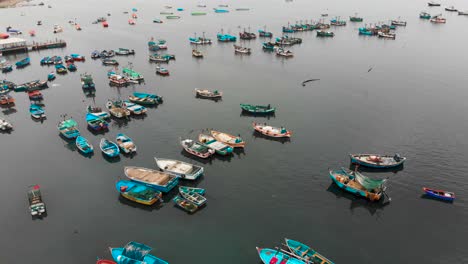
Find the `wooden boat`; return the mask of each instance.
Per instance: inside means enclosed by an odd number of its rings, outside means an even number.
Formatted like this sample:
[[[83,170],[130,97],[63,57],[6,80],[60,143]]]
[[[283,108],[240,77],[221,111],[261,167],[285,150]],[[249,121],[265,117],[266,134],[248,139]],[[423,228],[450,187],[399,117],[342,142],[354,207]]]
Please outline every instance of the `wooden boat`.
[[[109,59],[107,58],[102,60],[102,64],[106,66],[110,65],[115,66],[119,65],[118,61],[117,61],[113,59]]]
[[[377,201],[381,199],[386,189],[385,185],[386,179],[382,180],[372,179],[365,176],[356,171],[352,171],[346,170],[343,168],[340,170],[330,170],[329,174],[334,183],[340,188],[344,190],[367,199],[371,201]]]
[[[262,43],[262,46],[263,50],[269,51],[273,51],[278,48],[278,45],[275,43],[269,42],[266,42]]]
[[[106,102],[106,107],[109,111],[111,115],[117,118],[124,118],[128,117],[131,114],[129,110],[125,108],[122,101],[116,101],[114,102],[110,100],[108,100],[107,104]]]
[[[208,44],[212,44],[212,40],[208,38],[202,37],[190,37],[189,40],[191,44],[204,45]]]
[[[106,28],[109,26],[108,22],[106,21],[102,21],[104,22],[101,22],[103,27]]]
[[[36,104],[31,104],[29,111],[32,117],[36,119],[42,119],[46,117],[44,110],[38,105]]]
[[[248,11],[251,9],[249,8],[237,8],[234,10],[239,11]]]
[[[128,22],[129,25],[135,25],[136,24],[135,20],[131,19],[129,19]]]
[[[435,16],[431,18],[430,21],[430,22],[438,24],[442,23],[446,23],[446,19],[440,16]]]
[[[179,192],[182,197],[186,200],[191,202],[199,207],[204,206],[202,205],[206,204],[207,199],[200,194],[189,189],[184,189],[179,188]]]
[[[398,153],[393,156],[388,155],[368,154],[350,154],[351,163],[361,165],[366,167],[386,169],[387,168],[392,168],[397,167],[401,165],[406,161],[406,157],[401,157]]]
[[[91,57],[92,59],[96,59],[100,58],[100,52],[97,50],[96,50],[91,53]]]
[[[238,39],[236,37],[231,35],[225,34],[219,34],[218,32],[217,37],[218,41],[223,42],[234,42]]]
[[[306,262],[291,256],[288,254],[284,252],[279,249],[259,248],[258,247],[256,248],[260,258],[264,264],[274,264],[272,263],[279,264],[306,264]]]
[[[283,127],[278,128],[276,127],[269,126],[265,124],[261,124],[257,123],[254,122],[252,125],[255,130],[256,131],[266,136],[277,138],[286,137],[291,137],[292,133],[292,132]]]
[[[195,49],[193,49],[192,52],[192,56],[196,58],[203,58],[203,54],[202,52]]]
[[[205,12],[192,12],[191,15],[194,16],[202,16],[208,14]]]
[[[195,180],[202,176],[204,172],[204,168],[203,167],[188,163],[181,161],[170,159],[163,159],[154,157],[155,161],[160,170],[175,175],[180,178],[188,180]]]
[[[455,193],[445,191],[432,189],[424,187],[423,186],[423,190],[427,196],[438,199],[451,202],[455,200]]]
[[[390,33],[378,32],[377,34],[379,38],[391,39],[395,39],[396,38],[396,34],[394,33]]]
[[[119,48],[116,50],[114,50],[114,53],[117,55],[122,55],[120,56],[129,55],[134,55],[135,53],[135,51],[133,49]]]
[[[458,10],[453,6],[449,6],[451,7],[446,7],[445,10],[451,12],[457,12]]]
[[[214,12],[217,13],[228,13],[229,11],[230,10],[222,9],[214,8]]]
[[[107,156],[113,158],[111,157],[115,157],[119,156],[120,152],[118,145],[115,143],[106,139],[107,138],[102,138],[100,142],[100,148],[103,153]]]
[[[56,79],[56,74],[54,72],[50,72],[52,73],[49,73],[47,77],[48,81],[52,81]]]
[[[317,32],[317,37],[334,37],[334,33],[329,31],[325,31],[319,30]]]
[[[251,32],[248,32],[244,30],[244,31],[239,33],[239,35],[240,39],[247,40],[256,39],[256,34]]]
[[[88,112],[86,116],[86,121],[88,126],[91,130],[98,131],[107,130],[108,128],[108,123],[99,116],[95,115],[99,113],[90,113]]]
[[[89,154],[94,152],[94,149],[91,143],[89,143],[87,139],[82,136],[78,136],[75,141],[75,144],[78,149],[79,150],[83,153],[85,154]]]
[[[55,24],[53,28],[53,32],[54,34],[63,32],[63,28],[60,26],[56,24]]]
[[[129,79],[121,75],[115,74],[111,74],[109,77],[109,82],[111,85],[120,86],[125,86],[129,83]]]
[[[149,61],[151,62],[155,62],[159,63],[163,62],[165,63],[169,62],[170,58],[168,57],[157,54],[152,54],[154,55],[149,55]]]
[[[95,84],[94,82],[91,74],[90,74],[85,73],[80,75],[82,87],[82,89],[88,90],[89,89],[95,89]]]
[[[224,93],[218,91],[218,90],[211,91],[206,89],[195,89],[196,96],[202,98],[213,99],[217,99],[222,98],[222,94]]]
[[[173,200],[176,204],[178,206],[184,210],[190,213],[193,213],[198,210],[198,206],[185,199],[179,195],[177,195]]]
[[[29,206],[30,212],[32,216],[39,216],[46,213],[46,209],[45,204],[42,200],[42,197],[39,185],[32,185],[34,186],[30,186],[30,187],[27,194],[28,196]]]
[[[173,12],[168,12],[162,11],[164,12],[160,12],[161,15],[173,15]]]
[[[76,121],[71,118],[67,119],[65,119],[58,124],[57,128],[62,135],[66,138],[69,139],[73,139],[81,135],[80,134],[80,133],[77,127],[78,127],[78,125]]]
[[[88,105],[87,110],[88,113],[92,113],[92,114],[101,118],[104,119],[110,118],[110,114],[108,112],[102,111],[103,110],[99,107],[94,107],[90,105]]]
[[[85,61],[85,56],[78,54],[70,54],[70,55],[73,59],[75,61]]]
[[[346,26],[346,21],[342,20],[339,20],[339,18],[335,18],[335,19],[330,20],[330,25],[335,26]]]
[[[138,182],[154,189],[167,193],[178,184],[178,177],[172,174],[155,170],[139,167],[134,167],[128,166],[124,168],[125,176],[133,181]]]
[[[398,20],[392,20],[391,23],[391,25],[398,26],[406,26],[407,24],[407,22],[406,21]]]
[[[159,19],[155,19],[157,18],[153,19],[153,23],[159,23],[157,24],[163,23],[163,21]]]
[[[273,33],[271,32],[269,32],[265,30],[258,30],[259,36],[260,37],[264,37],[271,38],[273,37]]]
[[[169,76],[170,73],[168,72],[170,71],[165,68],[159,65],[157,65],[156,68],[156,74],[164,76]]]
[[[0,118],[0,130],[3,131],[8,131],[13,129],[13,128],[12,124],[8,121],[4,119]]]
[[[458,15],[468,15],[468,11],[458,11]]]
[[[127,153],[132,153],[137,151],[137,148],[132,139],[122,133],[118,133],[116,137],[116,140],[117,144],[124,153],[129,154]]]
[[[30,58],[28,57],[25,58],[15,63],[16,67],[19,68],[23,68],[29,65],[30,65]]]
[[[244,54],[249,54],[251,53],[251,49],[249,48],[236,45],[234,45],[234,49],[235,53]]]
[[[7,63],[4,63],[0,65],[0,71],[3,73],[7,73],[12,71],[13,70],[13,66],[12,65]]]
[[[207,158],[214,154],[215,152],[214,150],[210,149],[202,144],[203,143],[196,142],[190,139],[183,139],[185,140],[180,139],[180,143],[185,150],[186,151],[191,154],[201,158]]]
[[[62,64],[59,64],[55,65],[56,72],[59,74],[64,74],[68,73],[67,68]]]
[[[129,110],[131,114],[136,115],[142,115],[146,113],[147,111],[146,107],[133,103],[129,101],[124,101],[123,104],[124,102],[125,109]]]
[[[283,48],[279,48],[276,50],[276,54],[279,56],[286,57],[293,57],[293,53],[289,50],[284,50]]]
[[[213,130],[210,131],[211,134],[216,140],[226,144],[234,148],[244,148],[245,146],[245,142],[239,135],[238,137],[225,133]]]
[[[201,188],[192,187],[184,186],[179,186],[179,192],[184,191],[188,191],[195,192],[201,195],[205,195],[206,191],[205,189]]]
[[[421,19],[431,19],[432,16],[428,13],[426,12],[421,12],[419,16]]]
[[[151,264],[169,264],[169,263],[153,255],[148,254],[152,248],[146,245],[132,241],[128,243],[122,248],[110,248],[111,254],[114,260],[118,263]]]
[[[428,6],[441,6],[441,4],[437,2],[431,1],[429,3],[428,1]]]
[[[240,105],[241,109],[246,112],[253,114],[272,114],[275,112],[276,108],[269,105],[265,106],[261,105],[241,104]]]
[[[36,91],[32,91],[28,92],[28,96],[31,101],[39,101],[43,100],[43,96],[41,92],[37,90]]]
[[[162,198],[162,192],[158,191],[139,183],[132,181],[125,180],[121,180],[116,183],[116,189],[121,195],[123,197],[134,202],[146,205],[152,205],[158,201],[162,201],[161,196]]]
[[[170,15],[165,17],[167,18],[165,19],[179,19],[182,17],[175,15]]]
[[[298,258],[308,263],[333,264],[333,262],[323,256],[316,251],[306,245],[294,240],[285,238],[285,243],[291,253],[292,253]]]
[[[65,63],[74,62],[74,60],[71,56],[67,55],[63,57],[65,58],[64,59]]]
[[[73,72],[77,70],[77,69],[76,65],[72,63],[68,63],[67,65],[67,69],[71,72]]]
[[[355,16],[351,16],[350,19],[351,22],[363,22],[363,18],[361,17]]]
[[[129,96],[129,101],[142,105],[156,105],[163,102],[162,97],[159,96],[155,94],[142,93],[134,92],[133,95]]]
[[[198,138],[199,142],[203,143],[205,146],[216,151],[217,154],[224,155],[228,155],[232,153],[234,148],[221,142],[216,140],[215,138],[209,135],[203,134],[199,134]]]

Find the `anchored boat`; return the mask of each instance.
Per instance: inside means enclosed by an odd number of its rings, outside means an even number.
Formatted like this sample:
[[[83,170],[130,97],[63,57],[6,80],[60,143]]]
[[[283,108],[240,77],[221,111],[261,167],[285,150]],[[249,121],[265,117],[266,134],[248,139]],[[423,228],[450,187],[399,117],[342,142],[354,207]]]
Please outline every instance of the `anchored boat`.
[[[133,241],[128,243],[122,248],[110,248],[111,253],[113,258],[117,263],[121,263],[148,264],[169,264],[169,263],[148,253],[153,249],[148,246],[141,243],[133,242]]]
[[[455,193],[445,191],[432,189],[424,187],[423,186],[423,190],[427,196],[438,199],[451,202],[455,200]]]
[[[249,54],[251,53],[251,49],[249,48],[236,45],[234,45],[234,49],[235,53],[244,54]]]
[[[343,168],[340,170],[330,170],[329,174],[334,183],[340,188],[344,190],[367,199],[371,201],[377,201],[381,199],[383,194],[385,194],[386,187],[385,186],[386,179],[381,180],[369,178],[356,171],[348,171]]]
[[[334,263],[314,250],[308,246],[297,241],[290,239],[285,238],[285,242],[290,252],[300,259],[308,263],[332,264],[334,264]]]
[[[0,130],[3,131],[8,131],[13,129],[13,128],[12,124],[8,121],[4,119],[1,119],[0,117]]]
[[[220,99],[222,96],[222,92],[220,92],[217,90],[212,91],[205,89],[195,89],[196,95],[197,97],[209,99]]]
[[[127,154],[131,153],[136,152],[137,148],[132,139],[122,133],[118,133],[116,137],[116,140],[117,144],[123,152]]]
[[[266,136],[277,138],[286,137],[291,137],[292,133],[292,132],[283,127],[278,128],[276,127],[269,126],[265,124],[261,124],[253,122],[255,123],[251,124],[253,125],[254,130]]]
[[[285,264],[305,264],[307,263],[303,261],[294,257],[293,257],[279,249],[259,248],[258,247],[256,248],[260,258],[264,264],[270,264],[274,263]]]
[[[87,108],[87,112],[99,117],[103,119],[105,119],[110,118],[110,114],[108,112],[102,111],[103,110],[99,107],[93,107],[89,105]]]
[[[146,107],[133,103],[129,101],[124,101],[123,103],[125,107],[125,109],[129,110],[131,114],[136,115],[142,115],[146,114],[147,110]]]
[[[85,154],[89,154],[94,152],[94,149],[91,143],[85,138],[81,136],[78,136],[75,141],[75,144],[80,151]]]
[[[228,155],[232,153],[234,148],[221,142],[216,140],[215,138],[209,135],[203,134],[199,134],[198,140],[202,143],[207,147],[216,151],[217,154],[224,155]]]
[[[377,168],[384,169],[397,167],[401,165],[406,161],[406,157],[401,157],[398,153],[393,156],[388,155],[370,154],[350,154],[351,163],[373,168]]]
[[[234,148],[244,148],[245,146],[245,142],[240,136],[236,136],[238,137],[226,133],[213,130],[210,131],[210,132],[213,137],[218,141],[222,142]]]
[[[88,126],[91,130],[98,131],[107,130],[108,128],[108,123],[100,117],[98,115],[91,113],[87,113],[86,117],[86,121]]]
[[[27,194],[28,194],[29,207],[31,215],[34,216],[39,216],[47,212],[46,211],[46,210],[44,202],[42,201],[42,197],[39,185],[35,185],[30,187]]]
[[[119,156],[120,152],[119,148],[117,144],[104,138],[102,138],[100,142],[100,148],[103,153],[107,156],[112,158],[115,157]]]
[[[184,210],[190,213],[193,213],[198,210],[198,206],[189,201],[188,201],[179,195],[177,195],[173,200],[176,204],[178,206]]]
[[[201,158],[207,158],[214,154],[215,152],[214,150],[210,149],[202,144],[203,143],[196,142],[190,139],[183,139],[185,140],[180,139],[180,142],[182,146],[185,150],[186,151],[191,154]]]
[[[46,117],[44,110],[38,105],[36,104],[31,104],[29,111],[32,117],[36,119],[42,119]]]
[[[180,178],[188,180],[195,180],[202,175],[204,171],[203,167],[195,165],[181,161],[170,159],[163,159],[154,157],[155,161],[158,167],[163,171],[168,173],[173,174]]]
[[[133,181],[138,182],[154,189],[167,193],[178,184],[178,177],[172,174],[151,169],[144,168],[140,167],[136,167],[126,166],[124,170],[126,176]]]
[[[276,108],[269,105],[266,106],[262,105],[241,104],[240,104],[240,106],[242,110],[252,114],[272,114],[275,112]]]
[[[197,192],[193,191],[189,189],[182,188],[179,188],[179,192],[182,197],[186,200],[191,202],[199,207],[204,206],[202,205],[206,204],[207,199]]]
[[[59,131],[64,137],[68,139],[72,139],[77,137],[80,136],[80,133],[77,127],[78,127],[78,125],[76,121],[71,118],[67,119],[65,119],[59,123],[57,127]]]
[[[135,92],[134,91],[133,96],[129,96],[129,100],[132,102],[145,105],[156,105],[160,103],[162,103],[162,97],[159,96],[155,94],[141,93]]]
[[[116,183],[116,189],[121,195],[123,197],[134,202],[146,205],[152,205],[158,201],[162,201],[161,197],[163,196],[161,192],[148,187],[142,184],[136,183],[138,182],[123,180],[121,180]]]
[[[111,115],[117,118],[124,118],[129,117],[131,113],[130,112],[129,110],[125,108],[123,101],[116,101],[114,102],[110,100],[106,103],[106,107],[109,111]]]
[[[329,31],[325,31],[319,30],[317,32],[317,37],[334,37],[334,33]]]

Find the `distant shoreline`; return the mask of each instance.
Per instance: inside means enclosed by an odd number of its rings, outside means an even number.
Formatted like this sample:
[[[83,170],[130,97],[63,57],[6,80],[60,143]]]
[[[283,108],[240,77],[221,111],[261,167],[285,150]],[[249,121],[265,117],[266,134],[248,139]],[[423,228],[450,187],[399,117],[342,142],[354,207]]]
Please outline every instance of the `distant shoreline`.
[[[25,1],[23,0],[0,0],[0,8],[5,8],[14,7],[19,3]]]

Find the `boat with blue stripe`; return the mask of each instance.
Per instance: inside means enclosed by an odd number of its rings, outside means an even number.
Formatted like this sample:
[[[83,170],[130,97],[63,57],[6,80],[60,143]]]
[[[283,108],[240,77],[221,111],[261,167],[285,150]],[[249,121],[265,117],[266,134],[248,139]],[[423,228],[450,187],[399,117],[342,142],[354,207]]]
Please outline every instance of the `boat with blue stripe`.
[[[117,263],[122,264],[128,263],[129,264],[169,264],[169,263],[153,255],[148,254],[152,249],[152,248],[144,244],[132,241],[128,243],[122,248],[110,248],[111,253],[113,258]]]
[[[389,155],[369,154],[349,154],[350,158],[352,164],[357,164],[362,166],[381,169],[385,169],[394,168],[403,165],[406,160],[406,157],[401,157],[397,152],[394,156]]]

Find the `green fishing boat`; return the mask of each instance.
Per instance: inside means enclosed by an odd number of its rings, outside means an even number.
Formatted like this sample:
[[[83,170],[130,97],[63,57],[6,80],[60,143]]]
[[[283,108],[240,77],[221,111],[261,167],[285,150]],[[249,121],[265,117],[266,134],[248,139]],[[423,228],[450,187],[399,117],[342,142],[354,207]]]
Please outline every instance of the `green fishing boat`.
[[[355,16],[351,16],[350,19],[351,22],[363,22],[363,18],[361,17]]]
[[[206,12],[192,12],[191,15],[194,16],[199,16],[206,15]]]
[[[160,12],[161,15],[173,15],[173,13],[171,12]]]
[[[246,112],[253,114],[271,114],[275,112],[276,108],[269,105],[265,106],[261,105],[240,104],[241,109]]]
[[[181,17],[180,16],[170,15],[171,16],[166,16],[166,19],[180,19]]]
[[[334,37],[334,33],[329,31],[324,31],[320,30],[318,31],[317,32],[317,37]]]

